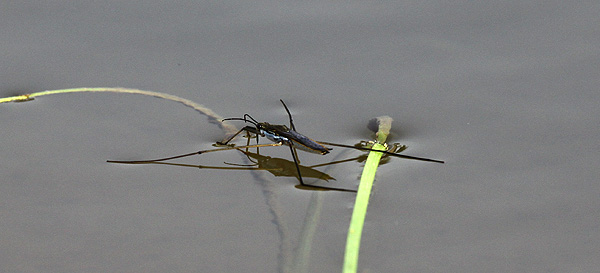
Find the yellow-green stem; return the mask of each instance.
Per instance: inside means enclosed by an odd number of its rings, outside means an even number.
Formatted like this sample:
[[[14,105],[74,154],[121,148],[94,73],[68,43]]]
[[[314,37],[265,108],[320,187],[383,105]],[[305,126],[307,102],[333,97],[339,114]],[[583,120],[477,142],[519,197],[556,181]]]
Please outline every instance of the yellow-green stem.
[[[378,165],[383,154],[375,151],[371,151],[368,156],[361,177],[354,208],[347,237],[343,273],[352,273],[357,272],[358,259],[363,226],[366,214],[370,195]],[[385,142],[391,128],[392,118],[385,116],[377,118],[379,125],[379,129],[377,133],[377,142],[373,145],[372,149],[377,150],[386,150]]]
[[[224,130],[226,134],[234,134],[237,130],[233,125],[221,122],[223,118],[208,108],[204,106],[187,99],[164,93],[143,90],[117,87],[82,87],[80,88],[75,88],[54,90],[50,90],[28,94],[9,97],[4,98],[0,98],[0,103],[13,102],[21,102],[33,100],[34,98],[47,95],[84,92],[106,92],[119,93],[138,94],[156,97],[181,103],[188,107],[192,108],[205,115]]]

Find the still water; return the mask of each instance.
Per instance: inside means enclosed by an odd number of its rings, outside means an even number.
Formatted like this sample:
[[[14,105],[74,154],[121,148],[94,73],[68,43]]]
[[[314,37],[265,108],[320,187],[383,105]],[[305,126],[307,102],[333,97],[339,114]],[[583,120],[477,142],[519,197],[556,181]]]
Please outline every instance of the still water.
[[[223,117],[240,117],[247,112],[259,121],[287,125],[288,118],[278,99],[283,99],[290,108],[298,131],[317,140],[349,144],[374,138],[366,126],[370,119],[384,115],[394,117],[392,141],[408,145],[405,154],[446,160],[446,165],[395,159],[379,167],[360,251],[359,272],[591,272],[599,268],[597,225],[599,202],[597,154],[599,110],[597,4],[546,3],[485,3],[452,6],[442,2],[412,3],[255,2],[221,1],[214,3],[145,1],[139,2],[58,1],[32,4],[20,1],[4,5],[1,12],[0,96],[76,87],[126,87],[169,93],[204,105]],[[105,160],[133,160],[166,157],[210,148],[226,134],[200,113],[174,102],[138,95],[100,94],[49,95],[29,102],[0,104],[0,243],[0,272],[290,272],[296,265],[308,272],[341,272],[346,234],[354,197],[353,193],[307,191],[296,189],[297,179],[260,171],[211,169],[164,165],[115,165]],[[328,182],[306,179],[333,187],[356,188],[363,163],[354,161],[316,168],[332,177]],[[248,164],[247,158],[236,150],[186,158],[176,162],[195,165],[233,167],[225,163]],[[361,152],[336,148],[326,156],[300,152],[301,164],[309,166],[360,156]],[[291,160],[287,147],[264,147],[260,155]]]

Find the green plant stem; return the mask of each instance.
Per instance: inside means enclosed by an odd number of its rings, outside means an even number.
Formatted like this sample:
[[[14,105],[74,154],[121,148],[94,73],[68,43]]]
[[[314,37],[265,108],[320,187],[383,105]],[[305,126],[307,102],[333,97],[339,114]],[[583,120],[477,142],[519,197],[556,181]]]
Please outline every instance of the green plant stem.
[[[345,273],[352,273],[357,272],[358,259],[363,226],[366,215],[369,199],[375,176],[378,165],[383,154],[375,151],[371,151],[368,156],[361,177],[353,212],[349,228],[347,238],[343,271]],[[379,129],[377,133],[377,142],[373,145],[372,149],[377,150],[386,150],[385,141],[390,130],[392,118],[385,116],[377,118],[379,125]]]
[[[85,92],[106,92],[119,93],[138,94],[150,96],[169,100],[181,103],[188,107],[192,108],[204,115],[208,117],[211,122],[216,124],[224,130],[226,134],[232,134],[238,131],[236,127],[232,125],[221,121],[223,118],[210,109],[202,105],[187,99],[164,93],[135,89],[116,87],[82,87],[80,88],[75,88],[54,90],[50,90],[28,94],[9,97],[4,98],[0,98],[0,103],[13,102],[23,102],[32,100],[37,97],[48,95]]]

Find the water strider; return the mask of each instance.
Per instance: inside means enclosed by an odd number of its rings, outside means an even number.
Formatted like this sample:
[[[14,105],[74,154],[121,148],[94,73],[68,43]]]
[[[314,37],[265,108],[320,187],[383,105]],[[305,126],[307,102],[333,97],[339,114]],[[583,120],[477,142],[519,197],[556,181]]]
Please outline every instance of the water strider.
[[[357,192],[353,190],[305,184],[302,178],[296,148],[309,152],[323,155],[328,154],[331,149],[325,146],[325,145],[369,151],[374,151],[383,153],[386,155],[408,159],[440,163],[445,163],[439,160],[410,156],[399,154],[392,151],[385,151],[375,150],[365,147],[359,147],[348,145],[313,140],[297,132],[293,122],[292,116],[286,104],[280,99],[288,115],[291,129],[284,125],[270,124],[266,122],[258,122],[254,118],[247,114],[240,118],[229,118],[223,119],[223,121],[234,120],[239,120],[253,125],[247,125],[231,136],[220,142],[217,142],[218,145],[229,145],[229,142],[242,132],[246,132],[248,135],[253,134],[257,136],[257,144],[251,145],[241,146],[238,147],[234,146],[199,151],[192,153],[151,160],[129,161],[115,161],[109,160],[108,162],[115,163],[138,164],[158,162],[211,152],[247,148],[255,148],[271,146],[280,146],[285,145],[289,147],[296,169],[300,185],[305,188],[310,188],[324,190],[331,190],[353,192]],[[273,142],[269,144],[258,144],[258,136],[265,137]]]

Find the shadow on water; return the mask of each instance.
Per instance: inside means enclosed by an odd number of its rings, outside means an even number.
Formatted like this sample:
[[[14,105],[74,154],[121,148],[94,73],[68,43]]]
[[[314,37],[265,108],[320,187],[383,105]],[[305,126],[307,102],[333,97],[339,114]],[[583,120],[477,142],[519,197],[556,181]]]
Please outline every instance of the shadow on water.
[[[299,179],[299,177],[295,162],[285,159],[263,155],[238,148],[234,148],[238,151],[245,155],[252,164],[241,164],[224,162],[227,166],[214,166],[187,164],[183,163],[165,162],[161,160],[133,161],[117,161],[109,160],[108,163],[127,164],[155,164],[204,169],[227,170],[262,170],[267,171],[276,177],[294,177]],[[308,166],[298,164],[299,169],[303,177],[318,179],[328,182],[336,179],[328,174],[314,168],[333,165],[342,163],[356,161],[360,163],[364,162],[367,158],[367,153],[356,157]],[[312,185],[304,185],[298,184],[295,188],[306,190],[329,190],[354,191],[342,189],[330,188]],[[389,151],[392,153],[404,150],[406,147],[395,144]],[[382,157],[380,165],[387,164],[391,158],[387,154]],[[363,142],[355,145],[358,148],[364,146]],[[193,155],[194,153],[185,155]],[[177,156],[171,158],[179,158]]]
[[[268,172],[277,177],[294,177],[298,178],[297,170],[294,162],[286,159],[262,155],[258,153],[236,149],[246,156],[253,164],[240,164],[223,162],[229,166],[211,166],[169,162],[157,161],[133,161],[129,162],[123,161],[109,161],[110,163],[129,164],[155,164],[204,169],[227,170],[263,170]],[[328,174],[320,171],[314,168],[354,161],[362,162],[367,159],[365,154],[357,157],[320,164],[308,166],[298,164],[303,177],[318,179],[328,182],[336,179]],[[304,187],[298,184],[296,188],[308,190],[329,190],[326,188],[320,188]],[[336,190],[332,188],[330,190]]]
[[[261,184],[270,212],[277,227],[280,239],[279,262],[280,272],[306,272],[309,264],[313,238],[317,226],[320,220],[320,216],[323,199],[322,191],[345,191],[356,192],[353,190],[349,190],[310,185],[296,184],[297,189],[314,191],[308,205],[300,235],[294,236],[290,231],[286,220],[281,217],[285,214],[278,199],[278,194],[274,189],[270,179],[264,177],[257,172],[252,172],[257,181],[266,182]],[[266,171],[276,177],[294,177],[299,179],[295,162],[290,160],[263,155],[238,148],[234,148],[249,160],[253,164],[241,164],[224,162],[227,166],[211,166],[159,161],[112,162],[116,163],[137,164],[153,164],[193,168],[232,171],[242,171],[247,170]],[[325,181],[336,180],[332,176],[314,168],[330,166],[355,161],[362,164],[367,158],[367,153],[355,157],[333,161],[325,163],[307,166],[298,164],[302,176]],[[388,151],[393,153],[403,151],[407,146],[393,144]],[[384,154],[380,164],[387,164],[392,157]],[[357,143],[355,147],[364,147],[365,143]]]

